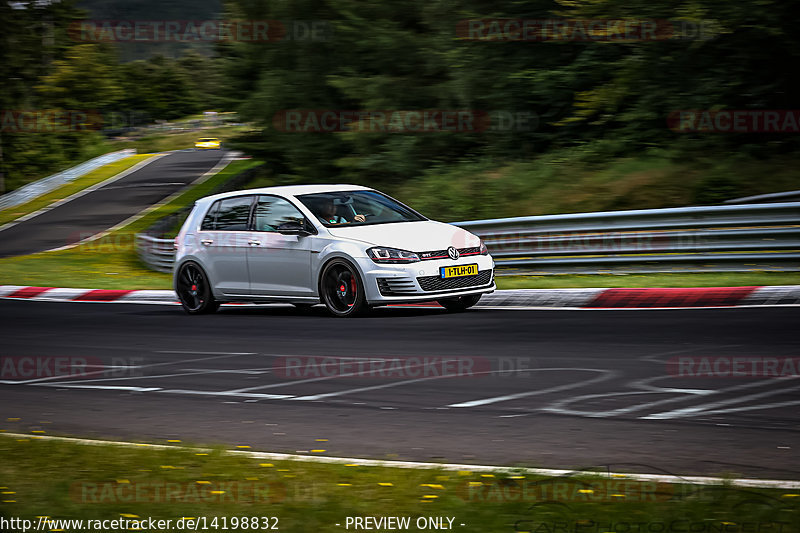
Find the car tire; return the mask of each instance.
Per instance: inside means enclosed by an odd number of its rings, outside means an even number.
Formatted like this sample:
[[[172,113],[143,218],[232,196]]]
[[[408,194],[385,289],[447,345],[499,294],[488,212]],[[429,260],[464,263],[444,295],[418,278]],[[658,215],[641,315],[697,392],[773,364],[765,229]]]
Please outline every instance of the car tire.
[[[475,305],[480,299],[482,295],[478,294],[476,295],[470,295],[452,298],[441,299],[436,301],[450,312],[461,312]]]
[[[339,318],[358,316],[365,313],[368,309],[366,301],[363,283],[356,268],[348,261],[340,258],[336,258],[327,263],[323,269],[319,279],[319,292],[321,300],[325,305],[331,315]]]
[[[215,312],[219,307],[220,304],[214,299],[209,281],[207,276],[201,267],[195,262],[190,261],[181,265],[176,277],[176,292],[181,304],[186,312],[190,314],[206,314]]]

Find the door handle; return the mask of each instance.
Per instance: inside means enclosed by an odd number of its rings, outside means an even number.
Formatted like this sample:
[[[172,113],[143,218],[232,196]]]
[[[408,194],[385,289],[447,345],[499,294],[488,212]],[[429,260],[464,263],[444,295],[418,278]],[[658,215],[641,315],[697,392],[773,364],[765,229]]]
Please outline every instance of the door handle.
[[[203,245],[208,246],[212,244],[213,244],[213,240],[209,239],[202,239],[201,242]]]
[[[248,241],[248,244],[252,246],[256,245],[261,245],[261,242],[256,240],[252,240]]]

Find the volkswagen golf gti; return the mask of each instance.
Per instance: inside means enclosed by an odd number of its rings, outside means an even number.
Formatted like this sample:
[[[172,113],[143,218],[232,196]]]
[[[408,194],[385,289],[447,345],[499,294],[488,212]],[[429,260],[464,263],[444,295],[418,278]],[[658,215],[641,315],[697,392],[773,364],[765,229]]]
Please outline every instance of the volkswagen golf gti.
[[[224,193],[199,199],[175,239],[174,288],[185,310],[191,314],[210,313],[226,302],[290,303],[300,307],[323,303],[332,315],[339,317],[356,316],[375,306],[435,300],[448,310],[461,311],[477,303],[482,294],[494,291],[494,262],[483,242],[476,236],[456,226],[430,220],[409,207],[374,189],[352,185],[299,185],[262,188]]]

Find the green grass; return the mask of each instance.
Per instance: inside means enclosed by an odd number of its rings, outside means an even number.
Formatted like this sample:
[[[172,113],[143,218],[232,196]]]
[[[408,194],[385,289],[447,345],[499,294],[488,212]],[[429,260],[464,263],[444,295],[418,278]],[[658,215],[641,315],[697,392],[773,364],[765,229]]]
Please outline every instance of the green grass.
[[[0,438],[0,479],[3,487],[0,515],[34,520],[43,514],[52,519],[99,519],[139,518],[172,519],[173,525],[162,530],[176,531],[175,521],[183,517],[205,517],[207,521],[236,517],[277,517],[279,530],[290,532],[342,532],[347,516],[408,516],[414,524],[418,517],[454,517],[454,530],[468,532],[562,531],[571,532],[633,531],[631,524],[651,524],[643,532],[681,520],[678,531],[731,532],[750,531],[797,532],[800,503],[796,490],[739,489],[724,485],[708,487],[634,481],[590,475],[550,478],[535,475],[395,468],[292,461],[273,461],[226,453],[220,448],[203,451],[176,447],[165,449],[85,445],[32,438]],[[309,438],[309,449],[328,445]]]
[[[103,166],[88,173],[50,192],[37,197],[25,203],[5,209],[0,212],[0,226],[23,216],[34,212],[84,189],[104,181],[152,156],[143,154],[131,156]]]
[[[156,208],[122,228],[99,239],[64,250],[0,259],[0,284],[89,288],[124,289],[171,289],[171,275],[148,270],[139,260],[134,248],[134,235],[144,230],[161,218],[177,211],[208,194],[216,187],[241,172],[259,164],[252,160],[232,161],[227,167],[200,185],[186,191],[168,203]]]

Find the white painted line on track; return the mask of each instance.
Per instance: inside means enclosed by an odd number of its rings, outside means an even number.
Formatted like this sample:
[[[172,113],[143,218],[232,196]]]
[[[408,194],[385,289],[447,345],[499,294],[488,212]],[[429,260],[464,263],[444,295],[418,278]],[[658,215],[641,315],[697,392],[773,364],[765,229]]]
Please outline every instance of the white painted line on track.
[[[248,391],[282,387],[295,384],[302,384],[358,376],[359,372],[350,372],[328,376],[324,376],[299,380],[292,380],[284,382],[263,385],[231,390],[225,392],[233,393],[250,392]],[[344,359],[348,360],[353,359],[363,360],[365,362],[371,362],[384,361],[392,357],[390,355],[384,358],[366,357],[336,356],[284,356],[287,357],[314,357],[322,360],[329,359]],[[413,365],[408,368],[416,368],[423,365]],[[323,362],[318,366],[326,366],[329,364]]]
[[[312,401],[321,400],[327,398],[362,392],[387,388],[436,379],[451,378],[458,376],[431,376],[433,377],[420,378],[391,382],[378,385],[349,389],[327,393],[297,397],[292,400],[307,401]]]
[[[453,471],[521,473],[551,477],[560,476],[573,476],[581,474],[632,480],[671,483],[711,485],[729,485],[754,488],[800,489],[800,481],[748,478],[719,478],[707,476],[686,476],[655,474],[643,474],[571,470],[561,469],[534,468],[465,464],[375,460],[348,457],[314,456],[242,450],[227,450],[223,453],[263,460],[264,459],[335,464],[357,464],[361,466],[412,469],[427,469]],[[44,435],[33,435],[17,433],[0,433],[0,436],[17,439],[24,438],[65,442],[83,445],[117,446],[135,448],[149,448],[161,450],[180,448],[192,451],[206,451],[210,449],[198,447],[187,447],[119,441],[108,441]]]
[[[199,374],[216,373],[240,374],[253,375],[258,375],[270,373],[272,372],[269,370],[233,369],[181,369],[182,371],[195,373]]]
[[[105,382],[120,381],[137,380],[158,379],[175,377],[196,376],[207,374],[218,373],[213,370],[205,370],[207,371],[189,372],[180,372],[169,374],[146,375],[102,378],[88,379],[76,378],[82,383]],[[32,385],[41,386],[59,386],[63,384],[68,384],[75,383],[76,379],[71,381],[59,381],[43,383],[32,383]]]
[[[180,196],[191,187],[201,184],[229,164],[232,159],[230,152],[226,152],[211,169],[206,172],[193,181],[186,184],[183,188],[164,198],[157,203],[153,204],[111,227],[105,230],[72,244],[53,249],[47,251],[53,251],[73,248],[84,243],[90,242],[104,237],[126,226],[169,203]],[[147,159],[143,162],[151,162],[170,154],[168,153],[162,153]],[[139,169],[137,165],[128,170]]]
[[[523,369],[519,371],[529,372],[538,371],[572,371],[599,372],[605,374],[597,377],[575,383],[571,383],[546,389],[537,390],[496,397],[475,400],[448,405],[448,407],[454,407],[465,408],[478,406],[517,399],[526,397],[576,388],[593,383],[610,379],[617,375],[615,371],[600,369],[574,368],[542,368],[540,369]]]
[[[666,412],[652,414],[639,418],[653,420],[658,420],[678,418],[686,416],[695,416],[724,406],[775,395],[800,389],[800,385],[783,389],[773,389],[745,396],[739,396],[731,399],[708,403],[684,408]],[[785,379],[792,379],[796,376],[790,376]]]
[[[200,351],[190,351],[168,350],[160,350],[153,353],[176,354],[181,354],[204,355],[229,355],[233,356],[242,355],[259,355],[255,352],[222,352]],[[198,360],[203,360],[201,359],[195,359]]]
[[[568,409],[564,406],[586,400],[608,397],[614,397],[628,395],[655,394],[660,392],[666,394],[670,392],[666,390],[661,391],[657,390],[637,391],[628,391],[585,395],[556,401],[550,405],[539,409],[542,411],[560,414],[598,418],[606,418],[648,409],[655,406],[686,401],[693,396],[708,396],[742,390],[766,385],[775,380],[769,379],[735,386],[722,389],[711,390],[701,389],[688,389],[680,396],[630,406],[606,411],[587,411]],[[639,418],[648,419],[649,415]],[[634,382],[631,386],[636,386],[638,382]]]
[[[65,383],[58,383],[56,384],[45,384],[39,386],[47,386],[59,388],[90,389],[125,391],[138,392],[151,392],[161,390],[157,387],[147,387],[125,386],[114,386],[92,385],[75,384]]]
[[[200,361],[224,359],[244,355],[258,355],[254,353],[234,353],[220,352],[216,356],[168,361],[137,366],[139,369],[173,365]],[[63,379],[64,376],[50,376],[46,377],[38,378],[22,381],[12,381],[8,380],[0,381],[0,384],[10,384],[14,385],[43,383]],[[156,376],[134,376],[122,378],[109,378],[83,379],[83,377],[98,374],[104,373],[106,367],[102,370],[87,372],[82,375],[83,382],[100,381],[106,381],[124,379],[140,379],[144,377],[158,377]],[[174,353],[172,352],[153,352],[156,353]],[[201,353],[199,352],[180,352],[183,353]]]
[[[200,391],[181,389],[167,389],[158,391],[162,393],[176,394],[195,395],[221,396],[228,397],[237,397],[281,400],[295,398],[291,395],[280,395],[261,393],[232,393],[225,391]]]
[[[665,393],[690,394],[695,395],[705,395],[714,393],[714,389],[694,389],[686,388],[664,387],[659,387],[651,384],[651,382],[664,379],[674,378],[674,376],[654,376],[656,377],[647,378],[634,381],[630,385],[633,387],[642,389],[646,391]]]
[[[755,405],[738,407],[708,411],[704,411],[702,415],[710,415],[723,414],[746,411],[770,409],[796,405],[800,405],[800,400],[792,400],[794,401],[776,402],[778,403]]]
[[[13,227],[20,223],[31,219],[80,197],[95,191],[123,178],[137,171],[162,157],[160,154],[155,154],[112,176],[103,181],[80,190],[65,198],[60,199],[37,210],[0,226],[0,231]],[[123,159],[102,166],[94,170],[125,160]],[[128,157],[135,157],[136,153]],[[52,193],[59,189],[53,189]],[[63,248],[56,248],[55,250],[59,250]],[[69,185],[67,183],[60,186]],[[49,193],[43,193],[42,196]]]

